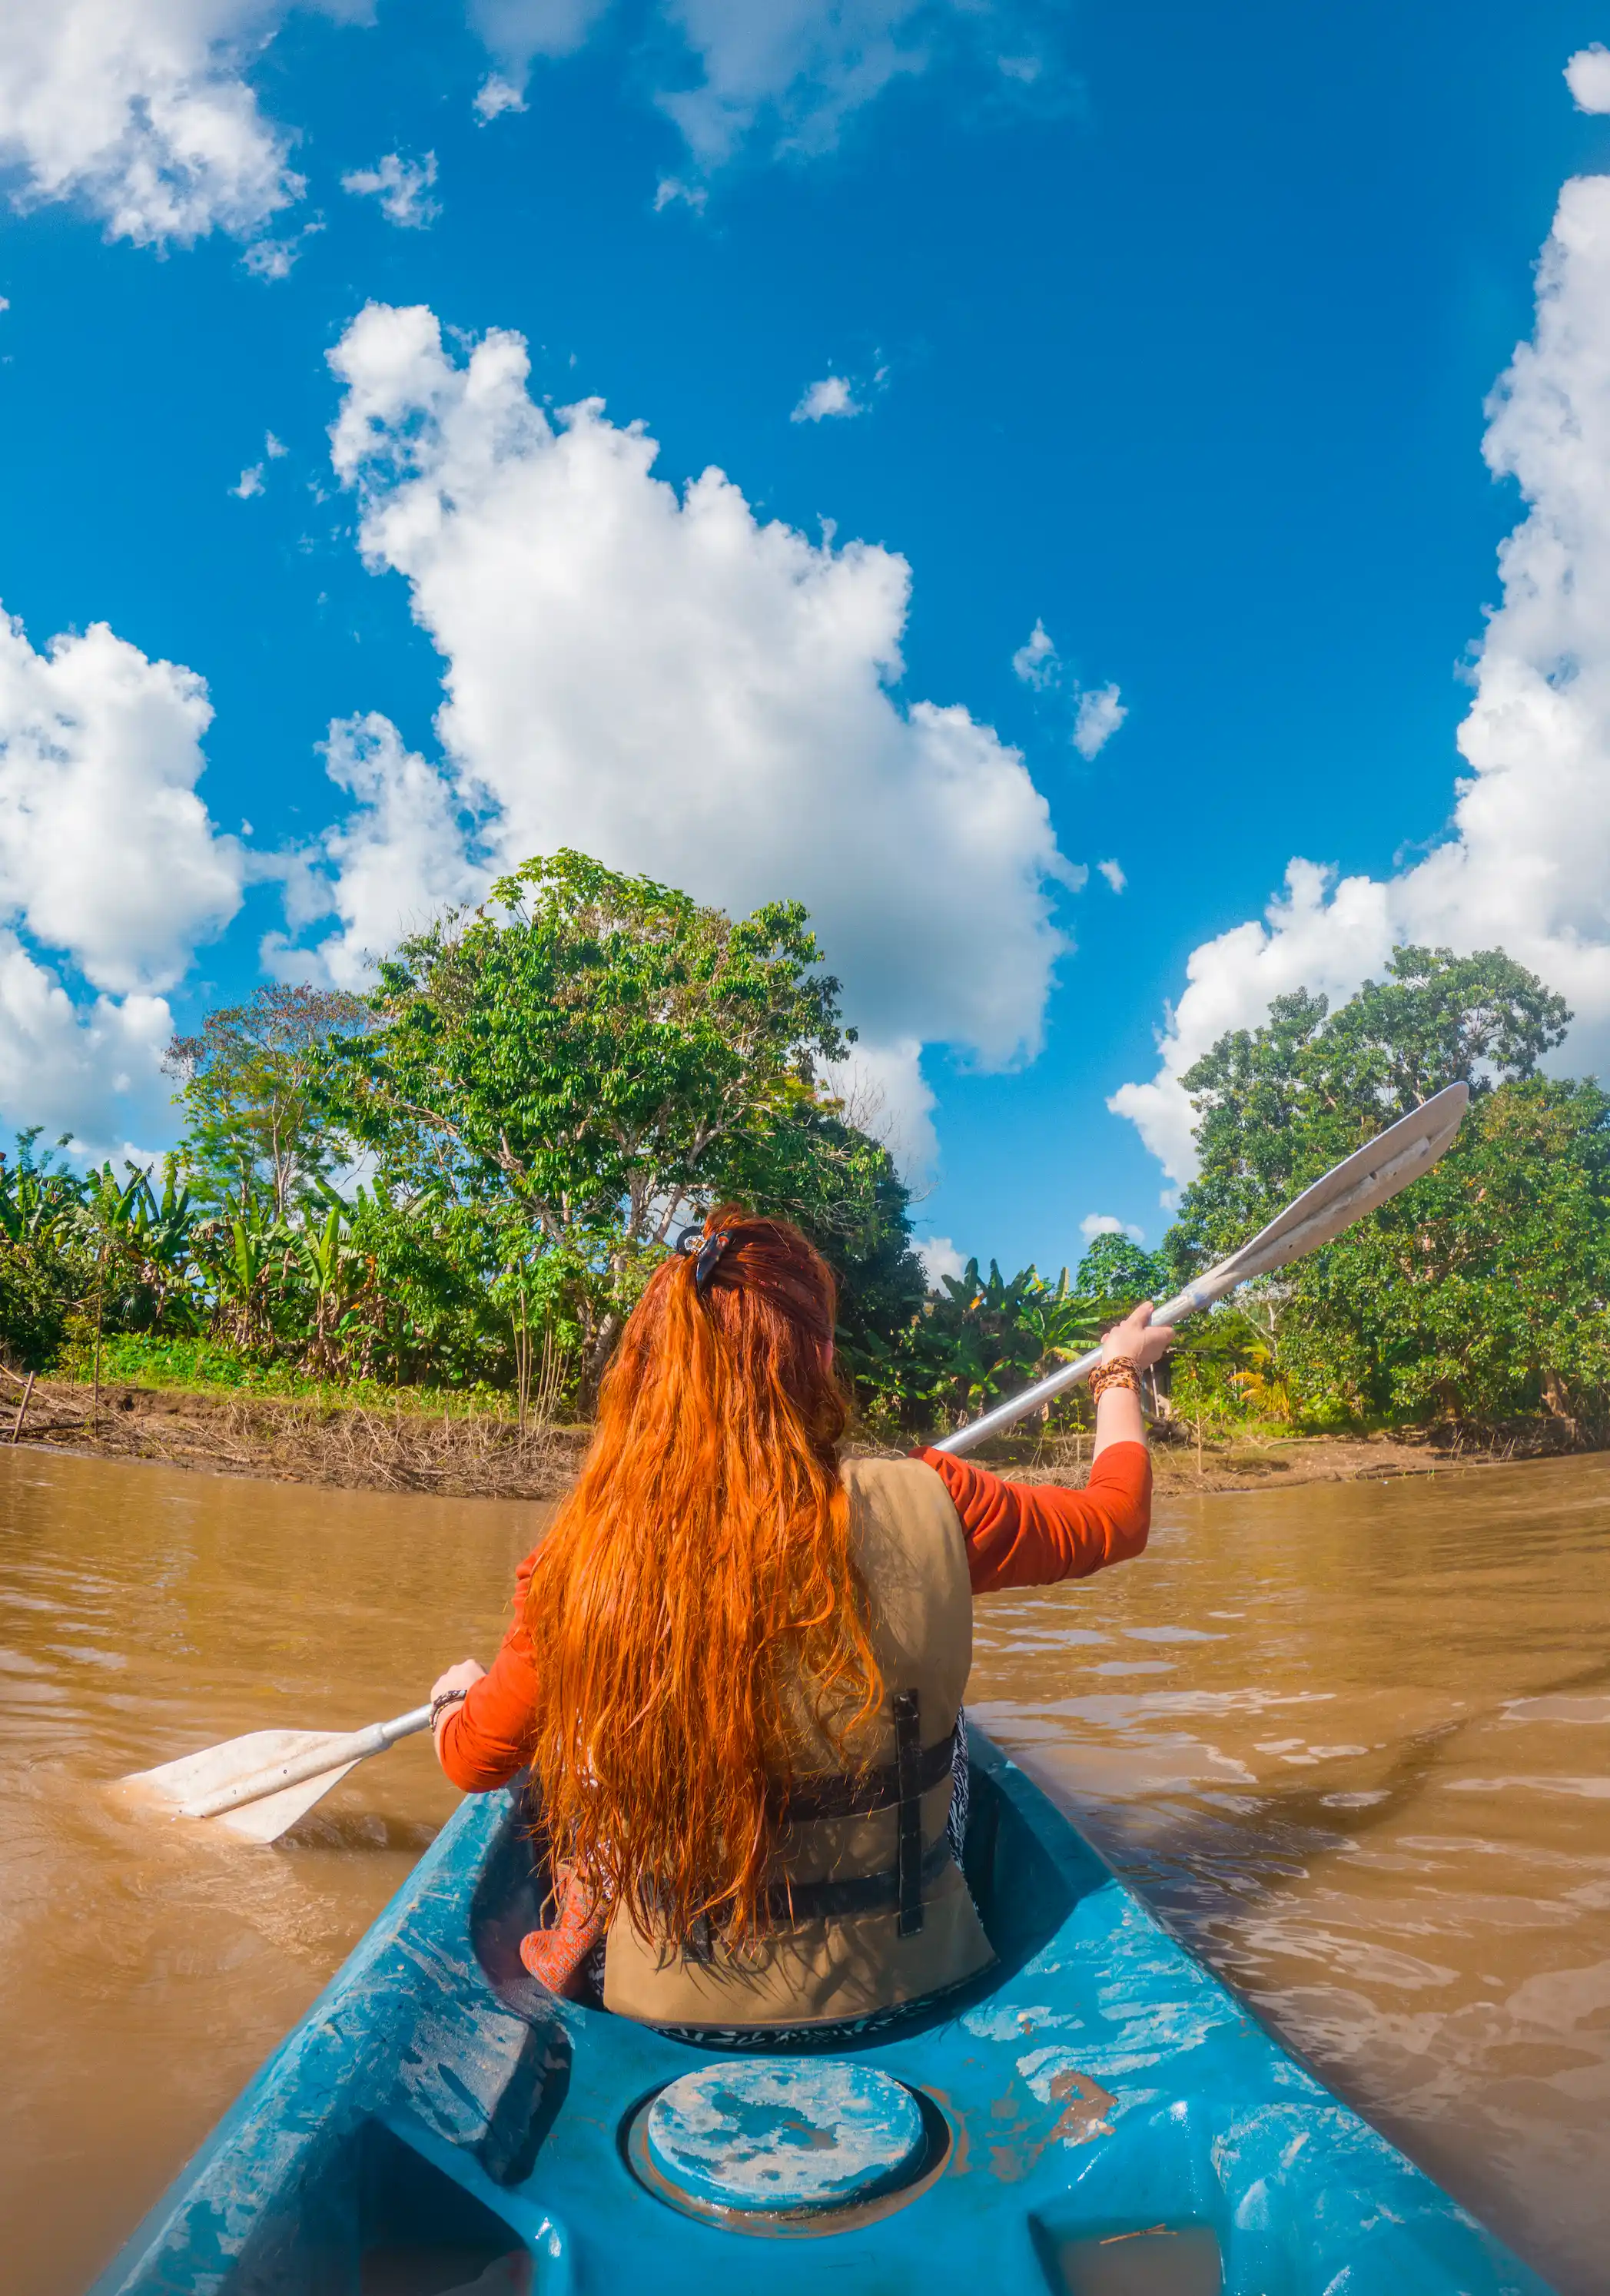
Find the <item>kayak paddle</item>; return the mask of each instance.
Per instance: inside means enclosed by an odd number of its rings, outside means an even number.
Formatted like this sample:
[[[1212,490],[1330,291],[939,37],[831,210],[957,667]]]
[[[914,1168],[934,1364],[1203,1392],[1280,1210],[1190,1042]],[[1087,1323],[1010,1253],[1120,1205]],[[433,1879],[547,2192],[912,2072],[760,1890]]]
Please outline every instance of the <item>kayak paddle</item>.
[[[360,1760],[430,1726],[430,1706],[350,1734],[270,1729],[249,1734],[119,1781],[124,1796],[189,1817],[215,1820],[242,1838],[266,1843],[276,1840]],[[1468,1086],[1461,1082],[1442,1090],[1356,1152],[1307,1189],[1251,1240],[1154,1312],[1154,1324],[1172,1325],[1249,1282],[1316,1250],[1407,1187],[1436,1162],[1454,1139],[1468,1103]],[[931,1447],[961,1455],[1088,1376],[1101,1358],[1098,1347]]]
[[[118,1781],[122,1798],[135,1804],[154,1805],[169,1815],[216,1820],[230,1833],[263,1844],[276,1840],[362,1759],[430,1726],[431,1709],[428,1703],[390,1720],[349,1733],[260,1729]]]
[[[1431,1168],[1452,1143],[1469,1102],[1469,1086],[1459,1081],[1438,1093],[1357,1151],[1310,1186],[1244,1245],[1198,1277],[1154,1313],[1154,1324],[1175,1325],[1194,1311],[1212,1305],[1244,1283],[1272,1272],[1327,1243],[1346,1228],[1396,1195]],[[1102,1357],[1099,1346],[930,1447],[942,1452],[962,1455],[1088,1376]]]

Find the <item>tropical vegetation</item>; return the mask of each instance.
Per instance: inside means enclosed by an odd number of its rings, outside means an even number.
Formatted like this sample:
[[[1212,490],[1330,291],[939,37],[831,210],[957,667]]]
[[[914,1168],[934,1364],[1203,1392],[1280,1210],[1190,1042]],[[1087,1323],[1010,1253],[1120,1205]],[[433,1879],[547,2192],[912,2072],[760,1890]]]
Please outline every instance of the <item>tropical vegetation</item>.
[[[1610,1434],[1610,1100],[1595,1082],[1546,1073],[1570,1017],[1558,996],[1501,951],[1395,950],[1384,977],[1335,1009],[1304,991],[1276,1000],[1261,1027],[1225,1036],[1187,1075],[1200,1167],[1156,1252],[1101,1234],[1072,1275],[979,1264],[930,1282],[916,1248],[908,1184],[840,1083],[855,1042],[803,909],[781,899],[735,920],[674,890],[561,851],[501,879],[479,909],[442,915],[381,962],[371,995],[278,985],[212,1013],[168,1054],[183,1129],[165,1159],[83,1169],[30,1130],[0,1162],[0,1347],[14,1370],[53,1368],[299,1393],[311,1385],[525,1410],[531,1398],[585,1416],[624,1317],[652,1269],[710,1203],[730,1196],[799,1221],[834,1264],[842,1290],[840,1343],[868,1429],[897,1439],[952,1424],[1079,1353],[1135,1299],[1162,1295],[1248,1235],[1303,1185],[1434,1089],[1463,1078],[1474,1102],[1458,1144],[1436,1171],[1318,1255],[1186,1326],[1162,1406],[1198,1431],[1548,1423],[1571,1440]],[[1051,1423],[1078,1423],[1077,1397]]]

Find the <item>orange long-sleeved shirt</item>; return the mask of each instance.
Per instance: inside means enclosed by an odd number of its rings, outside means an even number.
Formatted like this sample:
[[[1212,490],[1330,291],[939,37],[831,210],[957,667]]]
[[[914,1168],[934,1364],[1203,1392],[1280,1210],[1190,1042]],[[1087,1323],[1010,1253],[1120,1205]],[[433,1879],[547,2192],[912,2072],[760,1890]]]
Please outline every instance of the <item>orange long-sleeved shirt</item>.
[[[1121,1443],[1109,1446],[1095,1462],[1085,1490],[1014,1483],[951,1455],[924,1449],[914,1455],[941,1475],[962,1522],[973,1593],[1029,1587],[1088,1574],[1142,1552],[1149,1531],[1152,1474],[1145,1444]],[[513,1620],[493,1666],[447,1718],[439,1740],[442,1767],[452,1782],[467,1792],[484,1792],[506,1783],[528,1759],[530,1723],[536,1699],[538,1658],[524,1620],[525,1600],[534,1554],[522,1562],[516,1576]]]

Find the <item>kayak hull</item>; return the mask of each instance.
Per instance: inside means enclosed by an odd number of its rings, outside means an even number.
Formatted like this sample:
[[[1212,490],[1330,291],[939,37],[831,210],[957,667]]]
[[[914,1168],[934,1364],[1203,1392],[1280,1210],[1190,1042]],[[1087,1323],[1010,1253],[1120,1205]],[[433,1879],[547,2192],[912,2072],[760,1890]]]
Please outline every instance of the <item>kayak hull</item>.
[[[91,2296],[564,2296],[652,2288],[661,2296],[762,2289],[770,2296],[931,2296],[935,2285],[981,2287],[1002,2296],[1548,2296],[1541,2281],[1278,2045],[1236,1998],[1175,1941],[1021,1771],[975,1730],[966,1869],[999,1962],[948,2003],[830,2051],[891,2076],[918,2099],[933,2134],[919,2175],[874,2202],[825,2217],[718,2221],[679,2207],[635,2165],[634,2128],[666,2086],[720,2054],[546,1993],[521,1968],[517,1948],[542,1889],[519,1803],[506,1792],[467,1800],[339,1972],[99,2281]]]

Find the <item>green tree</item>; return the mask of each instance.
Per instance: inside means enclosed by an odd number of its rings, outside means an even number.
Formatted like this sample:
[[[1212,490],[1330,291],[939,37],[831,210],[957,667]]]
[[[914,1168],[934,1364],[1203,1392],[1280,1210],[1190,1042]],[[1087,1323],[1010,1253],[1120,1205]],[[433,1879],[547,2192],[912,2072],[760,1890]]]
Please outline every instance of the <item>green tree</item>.
[[[1276,1001],[1262,1029],[1228,1035],[1184,1078],[1196,1110],[1200,1171],[1163,1245],[1173,1275],[1184,1275],[1242,1242],[1300,1188],[1423,1098],[1459,1078],[1470,1084],[1474,1105],[1455,1146],[1435,1170],[1314,1257],[1187,1330],[1175,1385],[1185,1376],[1200,1410],[1213,1400],[1321,1421],[1497,1420],[1541,1409],[1575,1426],[1603,1425],[1610,1384],[1604,1301],[1610,1297],[1610,1222],[1606,1218],[1606,1103],[1596,1084],[1553,1084],[1536,1074],[1540,1060],[1560,1042],[1570,1016],[1562,1000],[1500,950],[1458,959],[1446,950],[1396,949],[1384,982],[1370,982],[1335,1013],[1303,990]]]
[[[1079,1292],[1099,1305],[1107,1322],[1117,1320],[1145,1299],[1160,1304],[1171,1289],[1166,1267],[1158,1256],[1147,1253],[1123,1234],[1107,1233],[1095,1236],[1080,1264],[1077,1279]]]
[[[1384,982],[1367,981],[1357,996],[1332,1014],[1325,998],[1300,990],[1274,1001],[1264,1026],[1224,1036],[1181,1079],[1195,1112],[1199,1175],[1187,1191],[1163,1250],[1174,1269],[1190,1273],[1244,1242],[1305,1185],[1433,1092],[1463,1079],[1479,1099],[1499,1083],[1531,1078],[1540,1059],[1561,1041],[1571,1016],[1562,999],[1499,949],[1458,959],[1449,950],[1401,946],[1392,952]]]
[[[264,1214],[270,1222],[286,1221],[300,1201],[325,1193],[333,1176],[349,1158],[349,1144],[332,1123],[324,1088],[324,1049],[334,1036],[362,1032],[371,1017],[365,1001],[346,992],[274,984],[259,989],[246,1004],[209,1011],[197,1034],[173,1038],[163,1064],[178,1083],[186,1124],[179,1152],[182,1167],[202,1202],[236,1217]]]
[[[1490,1423],[1541,1412],[1569,1432],[1605,1439],[1610,1427],[1610,1103],[1596,1082],[1530,1078],[1498,1086],[1475,1103],[1457,1146],[1433,1172],[1299,1270],[1279,1324],[1282,1368],[1311,1412],[1412,1422],[1448,1418]]]
[[[581,855],[563,850],[498,881],[482,908],[432,924],[382,965],[368,1035],[342,1039],[325,1063],[346,1122],[374,1153],[389,1185],[408,1200],[484,1207],[501,1234],[500,1261],[513,1283],[530,1282],[539,1259],[563,1267],[583,1339],[585,1386],[595,1385],[643,1274],[643,1255],[664,1245],[701,1204],[756,1172],[772,1142],[794,1150],[819,1101],[818,1064],[842,1058],[853,1034],[839,1025],[836,982],[819,971],[819,952],[799,904],[775,901],[738,921],[645,878],[625,877]]]

